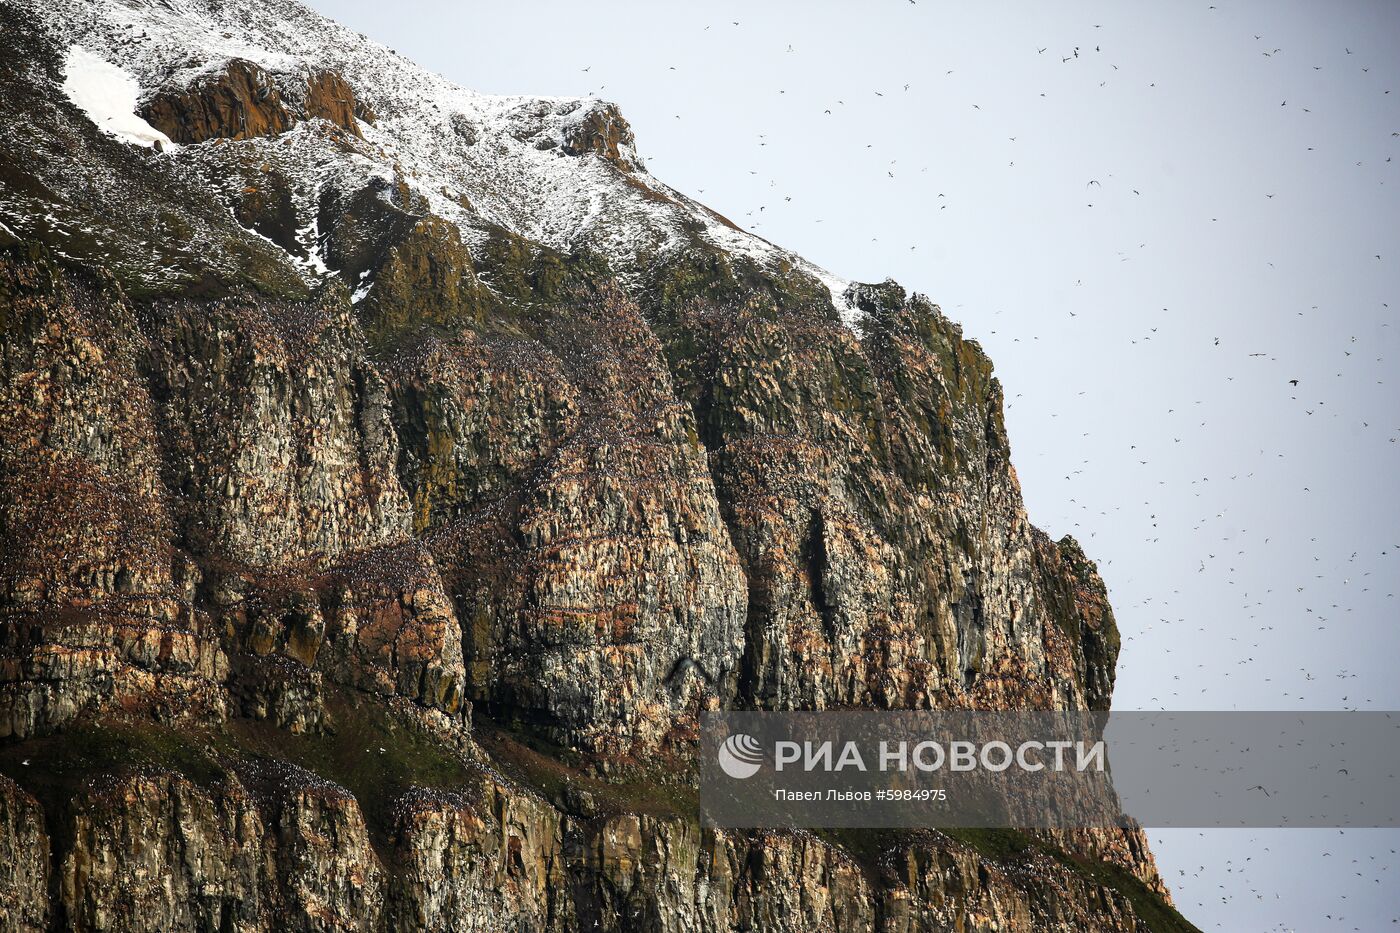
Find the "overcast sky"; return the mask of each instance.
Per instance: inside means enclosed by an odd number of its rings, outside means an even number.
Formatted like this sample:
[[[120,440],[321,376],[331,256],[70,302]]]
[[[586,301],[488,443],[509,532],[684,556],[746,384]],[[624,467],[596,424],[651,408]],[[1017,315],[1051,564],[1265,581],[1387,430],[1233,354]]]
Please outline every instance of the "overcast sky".
[[[1400,274],[1400,54],[1400,3],[1242,2],[956,4],[917,0],[659,3],[315,0],[312,5],[462,84],[483,92],[600,96],[620,103],[651,171],[734,220],[849,279],[894,279],[929,296],[988,349],[1006,389],[1012,452],[1032,520],[1055,536],[1071,532],[1101,564],[1124,636],[1116,709],[1399,709],[1400,443]],[[1400,831],[1152,832],[1159,863],[1185,915],[1207,930],[1378,930],[1400,916]]]

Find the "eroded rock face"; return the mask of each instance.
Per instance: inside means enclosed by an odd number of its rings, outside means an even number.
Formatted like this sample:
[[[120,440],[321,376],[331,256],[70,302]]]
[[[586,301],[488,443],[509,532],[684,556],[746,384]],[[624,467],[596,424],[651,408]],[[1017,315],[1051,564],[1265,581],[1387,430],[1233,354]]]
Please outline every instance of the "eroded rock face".
[[[630,126],[614,104],[601,104],[596,106],[582,108],[565,118],[563,125],[563,151],[572,156],[594,153],[611,162],[624,171],[632,171],[636,166],[631,155],[635,146],[635,139]]]
[[[255,63],[233,58],[221,70],[196,78],[190,85],[157,93],[141,106],[141,116],[177,143],[193,144],[215,139],[243,140],[283,133],[301,119],[320,118],[358,136],[357,117],[364,116],[371,123],[374,113],[358,103],[352,88],[338,73],[321,70],[301,80],[293,80],[294,92],[290,101],[277,78]]]
[[[1033,530],[1034,545],[1039,566],[1042,593],[1049,611],[1074,655],[1072,661],[1088,709],[1105,710],[1109,709],[1116,672],[1116,662],[1120,647],[1119,635],[1107,597],[1106,589],[1094,563],[1086,558],[1078,543],[1068,536],[1055,543],[1039,530]]]
[[[374,117],[373,112],[357,101],[353,89],[339,74],[329,71],[320,71],[308,77],[306,94],[303,104],[304,113],[307,117],[323,119],[356,135],[360,135],[356,122],[357,118],[364,118],[372,124]]]
[[[46,732],[103,703],[141,705],[159,718],[190,713],[221,715],[224,701],[213,684],[227,671],[227,661],[207,620],[192,609],[198,569],[173,549],[174,520],[161,489],[158,416],[137,363],[136,319],[112,294],[98,290],[65,294],[47,265],[6,263],[3,270],[5,338],[0,363],[0,461],[5,493],[0,509],[1,592],[0,669],[3,673],[0,736],[21,737]]]
[[[574,928],[576,917],[568,894],[569,874],[562,845],[562,819],[556,811],[537,799],[513,794],[503,788],[490,784],[483,796],[472,803],[461,795],[414,791],[399,803],[395,843],[404,869],[395,879],[387,928],[400,931],[449,928],[484,933],[497,929],[542,930]]]
[[[153,98],[142,107],[141,114],[149,123],[178,143],[190,144],[218,138],[242,139],[279,134],[290,128],[294,120],[274,79],[265,70],[250,62],[236,59],[229,62],[225,70],[205,77],[189,88],[164,93]]]
[[[1081,680],[1086,640],[1113,627],[1103,600],[1090,609],[1092,567],[1045,556],[1024,513],[1001,421],[1001,390],[982,351],[926,301],[888,284],[857,296],[866,310],[860,337],[834,322],[760,305],[725,314],[706,299],[661,311],[676,365],[681,394],[690,400],[710,456],[717,493],[746,572],[749,594],[746,647],[737,700],[757,708],[802,709],[834,706],[1026,708],[1078,707],[1106,696],[1117,645],[1095,641],[1086,651],[1097,660],[1087,687]]]
[[[1101,581],[1073,541],[1051,542],[1026,522],[1006,455],[999,391],[984,358],[934,308],[887,288],[872,301],[863,334],[759,302],[725,315],[704,300],[648,313],[614,287],[536,268],[523,279],[549,296],[498,324],[488,309],[412,331],[382,303],[352,312],[343,290],[302,305],[251,300],[135,306],[109,285],[13,254],[4,264],[4,510],[4,568],[4,720],[10,738],[31,740],[112,715],[200,730],[248,721],[306,739],[364,732],[339,695],[377,704],[467,758],[471,705],[570,748],[600,771],[635,775],[658,756],[683,770],[698,710],[719,705],[776,708],[955,706],[1103,708],[1110,697],[1117,639]],[[99,770],[72,799],[55,865],[58,901],[42,885],[42,868],[20,864],[8,877],[26,924],[50,911],[88,929],[522,929],[1140,930],[1140,899],[1166,893],[1140,837],[1127,833],[1025,837],[1009,862],[940,837],[891,843],[873,869],[809,835],[707,833],[683,817],[603,810],[570,790],[547,802],[495,776],[468,789],[348,790],[330,775],[240,750],[217,779],[164,771]],[[35,801],[11,787],[1,823],[11,845],[49,846]],[[429,265],[396,266],[419,300],[463,307]],[[1112,876],[1081,875],[1053,853],[1070,853]]]
[[[1001,421],[1002,391],[982,350],[927,300],[890,283],[852,288],[853,324],[840,322],[827,289],[792,257],[760,262],[715,246],[703,209],[645,180],[628,125],[613,105],[546,99],[436,117],[453,167],[430,189],[401,166],[389,122],[357,139],[374,115],[339,73],[318,65],[276,74],[239,59],[147,98],[145,117],[187,149],[133,152],[51,99],[59,53],[18,7],[0,7],[0,46],[38,50],[33,70],[0,69],[0,106],[27,135],[0,135],[5,152],[76,149],[68,208],[99,191],[103,223],[22,237],[0,224],[0,776],[0,927],[129,930],[1106,930],[1183,930],[1140,833],[715,833],[695,824],[693,761],[697,715],[706,708],[1108,708],[1119,642],[1102,580],[1072,538],[1054,542],[1027,521]],[[615,212],[591,227],[529,213],[572,170]],[[32,197],[65,179],[6,166],[5,183]],[[513,145],[545,176],[496,170]],[[472,167],[491,183],[468,188],[481,213],[452,185]],[[405,95],[362,89],[397,120]]]
[[[0,851],[6,856],[0,864],[0,927],[21,933],[48,929],[49,905],[48,886],[50,866],[50,849],[41,809],[36,800],[7,777],[0,775]]]
[[[138,930],[213,929],[252,918],[263,912],[261,873],[270,867],[261,850],[266,829],[248,797],[232,787],[217,799],[182,778],[157,774],[109,780],[78,801],[72,821],[73,844],[60,863],[61,912],[73,929]]]
[[[464,642],[474,699],[553,728],[563,742],[580,742],[613,755],[652,750],[707,698],[722,697],[736,670],[746,601],[743,579],[688,410],[675,402],[657,342],[647,332],[634,306],[615,294],[603,294],[554,322],[555,332],[528,345],[468,345],[460,356],[440,358],[444,376],[421,371],[414,381],[434,393],[405,396],[400,410],[416,409],[424,419],[421,432],[405,431],[405,478],[420,513],[432,524],[427,538],[451,579],[464,622]],[[490,373],[493,362],[509,374],[507,387]]]
[[[415,789],[396,801],[392,836],[375,845],[358,806],[345,790],[287,765],[202,786],[168,773],[132,773],[91,782],[74,803],[59,867],[57,911],[60,921],[71,928],[101,930],[416,930],[429,929],[551,931],[861,931],[1127,931],[1149,929],[1128,898],[1042,853],[1004,862],[936,835],[865,865],[809,835],[771,832],[747,835],[711,832],[686,821],[626,814],[580,821],[489,779],[472,796]],[[44,915],[43,862],[15,866],[16,898],[4,902],[22,929],[37,928]],[[47,847],[36,804],[28,800],[21,824],[36,853]]]
[[[461,718],[465,689],[460,627],[431,556],[412,540],[409,503],[396,477],[397,446],[386,384],[364,361],[357,326],[342,309],[338,319],[322,307],[204,306],[145,319],[116,293],[90,284],[58,285],[42,265],[5,265],[7,337],[0,362],[5,488],[0,536],[5,550],[0,669],[5,675],[0,734],[21,737],[49,732],[83,713],[109,708],[145,708],[158,719],[219,720],[231,707],[301,730],[318,728],[321,677],[382,695],[410,697],[428,713]],[[271,670],[268,657],[292,665]]]
[[[273,773],[254,777],[267,799],[260,801],[236,780],[207,790],[171,774],[132,775],[95,784],[78,803],[71,822],[72,846],[62,859],[59,890],[64,921],[75,929],[150,931],[243,929],[250,930],[372,930],[383,907],[384,873],[370,847],[358,806],[349,794],[309,775],[273,768]]]

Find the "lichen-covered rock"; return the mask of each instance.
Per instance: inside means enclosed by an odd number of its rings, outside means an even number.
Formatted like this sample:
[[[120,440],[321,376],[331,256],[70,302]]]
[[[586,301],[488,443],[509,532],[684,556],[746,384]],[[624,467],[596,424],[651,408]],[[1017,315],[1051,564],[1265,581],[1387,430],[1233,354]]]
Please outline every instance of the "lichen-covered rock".
[[[72,842],[62,858],[59,892],[65,922],[74,929],[137,931],[210,930],[376,930],[383,903],[383,871],[370,845],[357,804],[345,791],[290,766],[273,764],[251,777],[258,791],[252,795],[235,777],[206,790],[176,775],[156,773],[100,778],[75,805],[70,832]]]
[[[1069,535],[1054,543],[1042,532],[1035,530],[1034,543],[1042,580],[1041,588],[1049,613],[1064,634],[1074,654],[1071,664],[1081,683],[1088,709],[1108,710],[1116,675],[1116,663],[1120,647],[1120,638],[1104,584],[1094,563],[1086,558],[1080,545]]]
[[[264,847],[265,827],[250,798],[234,785],[212,794],[183,778],[167,774],[137,774],[122,778],[105,778],[74,803],[70,843],[60,862],[59,895],[63,919],[72,929],[140,931],[239,929],[266,912],[262,901],[268,864]]]
[[[712,460],[717,492],[748,577],[750,602],[739,701],[756,707],[790,709],[835,706],[1029,708],[1081,707],[1087,697],[1074,667],[1084,650],[1061,635],[1053,613],[1074,607],[1050,607],[1047,574],[1063,568],[1042,568],[1009,461],[1001,411],[1001,391],[984,354],[933,306],[889,283],[853,295],[865,312],[859,336],[819,315],[784,310],[765,300],[728,314],[707,297],[687,300],[666,295],[659,309],[683,396],[690,400]],[[1101,670],[1091,684],[1102,693]],[[1106,633],[1112,617],[1100,613]]]
[[[248,766],[202,786],[166,771],[94,776],[74,803],[59,859],[58,914],[69,928],[100,930],[357,930],[676,931],[885,931],[968,930],[1009,933],[1188,929],[1143,884],[1117,879],[1122,891],[1104,886],[1106,868],[1083,870],[1042,844],[1014,833],[969,834],[970,844],[933,834],[877,846],[864,862],[807,833],[705,831],[690,820],[626,814],[587,817],[562,813],[540,799],[491,776],[462,793],[414,788],[393,802],[391,835],[375,843],[358,803],[344,789],[296,766],[274,761]],[[19,865],[16,907],[40,919],[45,908],[42,861]],[[23,810],[17,823],[41,852],[45,843],[38,806],[19,792]]]
[[[284,766],[274,780],[274,829],[276,845],[276,869],[272,882],[280,891],[284,929],[312,931],[328,930],[365,931],[379,928],[385,893],[384,871],[371,846],[357,800],[345,790],[314,775]]]
[[[568,896],[569,874],[563,857],[560,815],[541,801],[491,784],[475,803],[460,795],[415,790],[398,803],[396,843],[402,870],[394,877],[390,929],[401,931],[450,928],[470,933],[500,930],[539,931],[575,928],[574,904]]]
[[[591,921],[597,929],[618,931],[633,929],[672,931],[771,930],[775,931],[828,930],[874,930],[879,914],[876,894],[861,867],[847,855],[804,834],[763,833],[752,836],[715,833],[685,822],[623,815],[587,829],[585,850],[593,899]]]
[[[0,852],[5,856],[0,862],[0,927],[19,933],[37,933],[48,928],[50,849],[42,812],[36,800],[7,777],[0,775]]]
[[[6,492],[0,502],[0,606],[0,737],[33,735],[54,729],[84,710],[117,703],[142,705],[160,717],[193,710],[217,715],[224,703],[213,683],[221,679],[228,665],[208,621],[193,609],[198,569],[172,546],[174,520],[163,491],[159,450],[160,414],[145,385],[137,323],[129,308],[108,290],[58,285],[45,265],[0,263],[5,338],[0,348],[0,471]]]
[[[687,409],[676,403],[657,343],[630,302],[607,291],[555,310],[547,332],[527,343],[471,342],[457,353],[443,347],[406,380],[400,409],[418,425],[404,429],[404,477],[430,542],[457,598],[473,700],[554,729],[559,739],[620,756],[653,749],[692,719],[697,705],[723,696],[733,682],[747,597],[739,565],[719,510],[709,470]],[[502,365],[509,381],[490,376],[491,365]]]
[[[358,553],[333,567],[318,583],[326,616],[324,633],[327,655],[319,665],[332,673],[337,681],[383,697],[404,697],[427,709],[458,719],[465,710],[466,676],[461,625],[431,555],[416,542]],[[304,653],[321,642],[314,632],[302,639]]]
[[[270,567],[289,560],[315,560],[388,542],[408,531],[406,505],[393,477],[395,443],[383,381],[363,360],[357,329],[341,299],[341,305],[281,306],[239,302],[166,315],[150,323],[150,363],[154,391],[162,401],[163,448],[183,530],[197,548],[255,567]]]
[[[97,709],[142,707],[158,718],[220,719],[232,699],[246,715],[267,716],[296,729],[320,728],[316,684],[325,671],[337,682],[415,701],[452,717],[462,712],[465,688],[460,627],[431,557],[412,541],[409,502],[399,484],[387,386],[366,360],[354,320],[319,306],[272,306],[250,302],[145,317],[112,289],[81,281],[55,285],[40,264],[4,263],[6,339],[0,352],[0,461],[7,483],[0,509],[0,538],[9,557],[0,567],[0,673],[0,735],[33,736]],[[241,662],[272,655],[296,667],[267,677],[268,665]]]
[[[698,709],[721,703],[774,707],[967,705],[1102,708],[1110,697],[1117,636],[1097,574],[1071,540],[1054,545],[1027,524],[1006,455],[997,388],[982,357],[933,308],[884,290],[860,339],[824,319],[748,306],[725,318],[695,303],[654,331],[635,303],[609,287],[566,285],[495,333],[479,322],[452,339],[422,333],[376,364],[333,294],[318,304],[173,304],[158,318],[91,282],[45,278],[42,267],[11,259],[6,303],[4,464],[30,491],[54,487],[40,470],[63,469],[67,490],[93,489],[107,499],[7,494],[2,533],[31,559],[5,562],[5,718],[12,737],[34,736],[115,707],[163,722],[216,723],[233,714],[309,737],[344,728],[329,700],[332,688],[380,698],[444,737],[466,734],[467,701],[594,757],[599,767],[684,752]],[[408,929],[441,921],[485,928],[507,915],[518,930],[613,929],[1077,929],[1132,929],[1143,903],[1094,895],[1105,881],[1071,874],[1051,893],[1018,868],[999,874],[972,850],[894,846],[905,873],[876,880],[837,848],[800,834],[714,835],[678,818],[562,811],[517,790],[423,792],[396,805],[392,872],[374,846],[354,796],[313,772],[272,762],[252,779],[204,787],[173,774],[109,779],[74,809],[74,844],[62,857],[63,910],[91,927],[213,928],[231,918],[254,930],[272,908],[310,928]],[[1112,884],[1165,894],[1140,837],[1111,833],[1044,843],[1114,872]],[[150,882],[192,852],[205,852],[175,881]],[[226,848],[237,826],[248,844]]]
[[[0,840],[0,924],[20,929],[678,931],[1183,930],[1140,832],[719,833],[695,824],[692,770],[701,710],[863,708],[1108,709],[1119,641],[1103,580],[1072,538],[1053,542],[1026,519],[989,359],[934,304],[889,282],[830,295],[818,271],[649,178],[618,109],[598,101],[477,99],[342,31],[335,54],[313,53],[324,21],[271,0],[133,8],[97,3],[70,30],[43,4],[0,4],[0,469],[0,774]],[[59,91],[66,44],[77,35],[99,48],[127,50],[144,87],[141,114],[186,147],[162,154],[109,137]],[[209,55],[186,18],[290,51],[250,60]],[[159,35],[125,29],[133,16]]]

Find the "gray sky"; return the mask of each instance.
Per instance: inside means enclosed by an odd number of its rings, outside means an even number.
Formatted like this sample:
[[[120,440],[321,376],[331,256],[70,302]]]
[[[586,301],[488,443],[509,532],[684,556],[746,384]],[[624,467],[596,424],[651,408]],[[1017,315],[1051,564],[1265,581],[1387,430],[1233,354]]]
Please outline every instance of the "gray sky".
[[[1400,381],[1400,166],[1400,5],[1383,2],[963,4],[899,1],[664,4],[616,1],[491,3],[313,0],[314,7],[480,92],[599,96],[619,102],[651,171],[741,224],[849,279],[895,279],[935,300],[989,350],[1006,389],[1013,454],[1032,520],[1055,536],[1072,532],[1101,564],[1125,639],[1115,704],[1119,709],[1400,709],[1398,590],[1400,583]],[[1208,930],[1375,930],[1399,917],[1400,831],[1153,832],[1158,860],[1186,916]]]

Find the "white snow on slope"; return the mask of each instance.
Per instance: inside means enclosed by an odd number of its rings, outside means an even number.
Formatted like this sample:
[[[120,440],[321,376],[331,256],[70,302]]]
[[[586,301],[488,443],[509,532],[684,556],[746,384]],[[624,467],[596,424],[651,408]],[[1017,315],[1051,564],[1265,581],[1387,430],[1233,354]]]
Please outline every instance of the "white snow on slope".
[[[63,90],[70,100],[103,131],[125,142],[149,148],[158,141],[165,147],[175,146],[169,138],[136,114],[139,87],[135,79],[119,67],[77,45],[69,48],[66,58]]]
[[[120,94],[121,113],[156,133],[132,113],[138,103],[162,91],[180,90],[224,69],[232,58],[250,61],[268,71],[288,102],[303,98],[307,76],[326,69],[340,73],[377,116],[373,123],[359,123],[363,139],[337,139],[296,129],[279,137],[240,141],[226,146],[253,150],[293,180],[299,215],[326,186],[348,192],[374,179],[407,184],[433,212],[457,224],[469,248],[480,246],[491,223],[558,250],[597,249],[625,279],[646,261],[685,249],[698,232],[715,247],[765,266],[788,264],[820,279],[832,292],[834,306],[849,324],[858,316],[842,297],[846,282],[753,234],[738,229],[651,175],[626,145],[621,155],[637,169],[627,174],[597,155],[565,156],[561,145],[568,130],[605,102],[589,99],[484,95],[464,89],[292,0],[20,0],[63,42],[82,46],[82,55],[110,69],[112,95]],[[175,158],[209,168],[228,156],[208,144],[186,146]],[[320,272],[305,256],[298,262],[307,272]],[[101,116],[115,116],[109,104]]]

